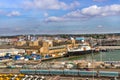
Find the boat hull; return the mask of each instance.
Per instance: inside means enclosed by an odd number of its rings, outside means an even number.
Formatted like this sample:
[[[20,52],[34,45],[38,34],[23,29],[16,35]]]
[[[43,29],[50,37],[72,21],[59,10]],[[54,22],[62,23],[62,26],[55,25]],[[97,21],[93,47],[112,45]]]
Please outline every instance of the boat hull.
[[[74,51],[74,52],[72,51],[68,51],[65,55],[66,57],[71,56],[75,56],[88,54],[95,53],[99,52],[100,51],[92,50],[88,50],[84,51]]]

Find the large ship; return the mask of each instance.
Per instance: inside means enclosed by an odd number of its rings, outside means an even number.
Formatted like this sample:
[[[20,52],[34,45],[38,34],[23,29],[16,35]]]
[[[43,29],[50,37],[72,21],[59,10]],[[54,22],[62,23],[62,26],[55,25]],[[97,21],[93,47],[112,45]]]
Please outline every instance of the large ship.
[[[84,42],[80,44],[79,43],[78,47],[75,47],[71,49],[69,48],[67,48],[68,50],[66,54],[64,55],[67,56],[74,56],[87,54],[99,52],[99,50],[91,47],[89,44],[89,43]]]

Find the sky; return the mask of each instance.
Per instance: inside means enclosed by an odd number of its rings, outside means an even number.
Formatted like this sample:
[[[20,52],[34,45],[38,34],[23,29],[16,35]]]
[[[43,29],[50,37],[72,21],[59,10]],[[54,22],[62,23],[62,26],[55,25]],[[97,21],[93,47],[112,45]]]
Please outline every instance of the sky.
[[[89,34],[105,33],[120,33],[120,0],[0,0],[0,35],[9,35],[28,34]]]

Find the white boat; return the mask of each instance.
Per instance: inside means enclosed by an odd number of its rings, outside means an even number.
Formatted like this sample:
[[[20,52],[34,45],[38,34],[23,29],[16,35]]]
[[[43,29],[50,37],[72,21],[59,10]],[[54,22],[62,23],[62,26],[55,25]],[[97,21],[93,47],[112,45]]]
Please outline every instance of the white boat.
[[[96,52],[100,52],[96,50],[91,48],[91,47],[88,43],[84,42],[85,43],[79,44],[77,48],[71,48],[73,49],[68,48],[68,51],[66,55],[64,56],[75,56],[80,55],[89,54],[93,52],[95,53]]]

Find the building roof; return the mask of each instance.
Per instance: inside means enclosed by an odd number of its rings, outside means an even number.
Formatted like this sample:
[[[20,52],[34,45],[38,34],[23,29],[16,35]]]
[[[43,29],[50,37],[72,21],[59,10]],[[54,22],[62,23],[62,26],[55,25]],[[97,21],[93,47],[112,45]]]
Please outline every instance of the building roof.
[[[65,45],[61,46],[59,46],[49,47],[49,50],[54,49],[66,48],[65,47]]]

